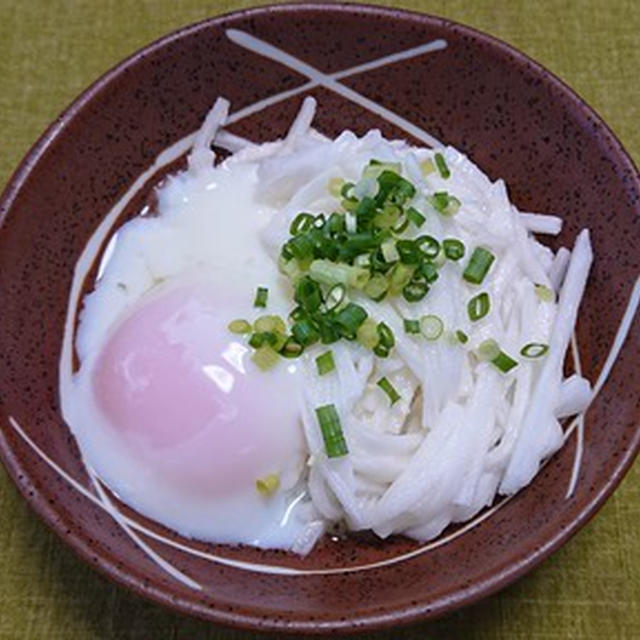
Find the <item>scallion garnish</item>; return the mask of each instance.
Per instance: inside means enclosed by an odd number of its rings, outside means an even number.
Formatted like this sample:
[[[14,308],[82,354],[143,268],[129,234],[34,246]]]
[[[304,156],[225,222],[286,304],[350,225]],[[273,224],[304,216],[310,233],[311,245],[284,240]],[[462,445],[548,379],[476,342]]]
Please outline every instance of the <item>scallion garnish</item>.
[[[436,257],[440,250],[440,243],[434,237],[427,235],[416,237],[415,244],[416,246],[424,256],[426,259],[432,259]]]
[[[476,352],[479,358],[490,362],[503,373],[506,373],[519,364],[513,358],[503,351],[501,349],[498,343],[492,339],[487,339],[480,344],[477,349]]]
[[[426,217],[416,209],[413,207],[409,207],[406,212],[407,219],[411,222],[418,228],[422,227],[426,220]]]
[[[284,321],[278,315],[264,315],[256,319],[253,326],[254,331],[259,333],[272,332],[282,334],[286,333],[286,326]]]
[[[445,191],[446,192],[437,192],[428,198],[428,201],[435,210],[442,215],[447,216],[455,215],[458,211],[461,205],[460,201],[454,196]]]
[[[320,336],[318,331],[311,320],[308,318],[302,318],[294,323],[291,328],[292,335],[296,342],[305,347],[317,342]]]
[[[500,348],[497,342],[493,339],[487,339],[480,343],[476,350],[476,353],[481,360],[491,361],[498,356],[500,352]]]
[[[529,343],[520,350],[520,354],[525,357],[530,358],[537,358],[542,356],[546,354],[549,349],[549,345],[544,343]]]
[[[279,353],[273,349],[273,347],[267,344],[264,344],[257,348],[251,357],[253,361],[262,371],[266,371],[274,367],[279,360]]]
[[[335,369],[335,364],[332,351],[330,350],[317,357],[315,360],[318,373],[321,376],[325,375],[329,373]]]
[[[555,294],[553,290],[546,286],[542,284],[535,284],[535,291],[540,299],[546,302],[551,302],[555,301]]]
[[[340,328],[342,336],[348,339],[355,339],[357,335],[357,330],[367,317],[367,312],[360,306],[354,303],[349,303],[337,313],[334,320],[336,325]]]
[[[450,260],[455,261],[460,260],[464,256],[465,252],[465,246],[463,242],[457,239],[453,238],[448,238],[443,240],[442,245],[445,257]]]
[[[291,336],[285,341],[285,343],[280,351],[281,355],[286,358],[296,358],[300,356],[304,350],[304,347],[299,343]]]
[[[376,384],[386,393],[390,400],[391,406],[393,406],[397,401],[401,399],[401,395],[397,391],[391,383],[386,377],[382,377],[382,378],[378,380]]]
[[[378,301],[384,298],[389,287],[389,282],[387,278],[380,274],[374,274],[364,287],[363,292],[372,299]]]
[[[433,262],[427,261],[421,264],[418,269],[417,272],[420,278],[424,279],[427,283],[431,284],[437,280],[439,276],[437,267]]]
[[[407,302],[417,302],[424,298],[428,292],[430,287],[426,281],[417,280],[413,280],[403,287],[402,292],[403,296]]]
[[[438,170],[440,174],[443,179],[448,179],[451,174],[444,157],[441,153],[435,153],[435,163]]]
[[[390,351],[395,345],[395,337],[390,327],[383,322],[379,322],[376,328],[378,339],[377,345],[373,348],[374,353],[380,357],[386,357],[389,355]]]
[[[422,259],[420,250],[413,240],[398,240],[395,245],[400,261],[404,264],[414,265],[419,263]]]
[[[308,231],[314,224],[314,215],[307,213],[299,213],[291,223],[289,231],[290,235],[295,236],[301,233]]]
[[[396,242],[391,239],[381,244],[380,248],[384,259],[388,263],[399,261],[400,257]]]
[[[329,458],[340,457],[346,455],[348,451],[339,416],[335,407],[333,404],[316,407],[315,411],[324,441],[326,453]]]
[[[323,302],[321,289],[319,284],[309,276],[306,275],[298,280],[294,294],[294,300],[306,311],[310,313],[316,312],[321,306]]]
[[[442,335],[444,328],[444,324],[440,317],[436,315],[431,314],[423,316],[420,320],[420,326],[421,332],[427,340],[433,341],[438,339]]]
[[[408,319],[404,318],[403,322],[405,333],[410,334],[420,334],[420,321],[413,319]]]
[[[254,307],[262,307],[262,308],[266,307],[268,298],[268,288],[264,287],[258,287],[256,293],[254,301]]]
[[[475,322],[486,316],[489,312],[490,308],[490,300],[489,296],[485,291],[473,297],[468,303],[467,308],[469,319]]]
[[[237,334],[245,334],[250,332],[252,328],[250,323],[246,320],[242,319],[237,319],[232,321],[228,324],[228,328],[232,333]]]
[[[270,474],[260,479],[256,480],[256,488],[259,493],[264,497],[268,497],[274,494],[278,489],[280,485],[280,478],[278,474]]]
[[[518,365],[517,361],[503,351],[499,351],[501,352],[491,361],[494,366],[498,368],[501,372],[506,373]]]
[[[463,278],[468,282],[474,284],[481,284],[495,259],[495,256],[489,251],[482,247],[476,247],[473,252],[469,261],[463,273]]]
[[[330,288],[326,295],[325,300],[325,307],[327,311],[331,311],[336,309],[342,304],[346,297],[346,288],[344,284],[340,283]]]
[[[339,284],[347,285],[354,288],[362,289],[370,277],[368,270],[362,267],[353,266],[346,264],[332,262],[323,258],[322,260],[314,260],[309,267],[309,276],[315,281],[329,286]]]
[[[376,323],[373,319],[369,317],[362,324],[358,329],[357,334],[357,341],[366,348],[373,350],[379,340]]]

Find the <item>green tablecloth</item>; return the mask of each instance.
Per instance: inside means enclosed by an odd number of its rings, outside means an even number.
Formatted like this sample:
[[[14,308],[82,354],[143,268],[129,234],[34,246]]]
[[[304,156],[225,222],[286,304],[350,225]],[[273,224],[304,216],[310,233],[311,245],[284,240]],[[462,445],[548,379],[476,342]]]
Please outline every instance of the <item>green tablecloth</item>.
[[[25,152],[46,126],[75,96],[104,71],[151,40],[186,24],[237,8],[251,6],[252,2],[187,0],[0,0],[0,185],[4,184]],[[413,639],[436,638],[487,639],[585,638],[622,639],[640,638],[640,465],[636,465],[595,521],[531,575],[492,598],[441,621],[381,635],[387,638]],[[32,513],[0,470],[0,638],[63,640],[97,638],[251,638],[252,634],[228,631],[195,620],[185,619],[146,602],[113,585],[81,563]],[[530,0],[405,0],[393,4],[448,17],[496,35],[532,56],[564,79],[602,115],[639,163],[640,159],[640,83],[640,12],[634,0],[561,0],[535,2]]]

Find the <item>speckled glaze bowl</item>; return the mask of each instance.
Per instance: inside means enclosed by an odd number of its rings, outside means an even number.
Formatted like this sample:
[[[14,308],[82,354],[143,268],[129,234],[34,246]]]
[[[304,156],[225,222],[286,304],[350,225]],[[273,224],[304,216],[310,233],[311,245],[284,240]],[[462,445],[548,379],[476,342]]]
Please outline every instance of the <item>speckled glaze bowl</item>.
[[[322,632],[384,627],[442,615],[498,590],[533,568],[579,529],[595,513],[620,480],[640,447],[640,388],[637,364],[640,359],[640,327],[637,321],[609,381],[587,415],[585,455],[575,496],[564,499],[576,447],[572,438],[525,491],[461,536],[452,530],[428,549],[401,538],[380,542],[362,535],[338,542],[327,537],[308,557],[196,543],[178,537],[120,505],[123,513],[152,532],[140,536],[152,551],[202,586],[191,588],[169,576],[99,505],[80,460],[75,442],[60,416],[56,382],[65,314],[74,265],[88,238],[114,204],[163,149],[196,129],[218,95],[229,97],[234,110],[271,95],[305,85],[308,79],[288,68],[236,46],[224,34],[229,27],[245,30],[295,55],[329,74],[441,37],[448,48],[341,79],[343,83],[469,154],[493,178],[504,177],[519,209],[559,213],[566,219],[563,234],[555,242],[566,244],[581,227],[591,227],[597,255],[578,328],[585,373],[593,381],[602,366],[640,266],[640,181],[631,160],[598,116],[554,76],[523,55],[490,37],[441,19],[387,9],[336,5],[294,5],[249,10],[195,25],[154,43],[113,69],[83,94],[43,135],[17,170],[0,203],[0,455],[10,475],[36,512],[87,561],[118,582],[147,597],[185,613],[233,626],[294,632]],[[315,126],[331,136],[348,127],[359,133],[378,126],[388,136],[407,137],[405,133],[326,87],[309,89],[320,104]],[[232,126],[231,131],[260,142],[284,134],[304,94],[298,94]],[[162,176],[156,173],[120,217],[134,216]],[[289,567],[301,573],[292,575],[265,572],[265,566]],[[240,569],[224,560],[252,563]]]

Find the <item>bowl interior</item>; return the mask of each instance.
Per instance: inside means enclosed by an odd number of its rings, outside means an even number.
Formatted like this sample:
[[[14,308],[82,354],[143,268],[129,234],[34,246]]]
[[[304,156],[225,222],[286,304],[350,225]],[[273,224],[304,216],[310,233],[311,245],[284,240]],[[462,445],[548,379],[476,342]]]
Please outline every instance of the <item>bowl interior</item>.
[[[513,202],[522,210],[560,214],[566,220],[562,234],[550,246],[569,245],[579,228],[590,227],[596,258],[579,323],[578,336],[585,375],[593,381],[603,364],[639,268],[639,178],[630,160],[600,119],[552,75],[506,45],[464,27],[435,18],[391,10],[332,5],[327,7],[298,5],[253,10],[198,24],[148,47],[99,80],[43,136],[16,173],[1,202],[0,257],[0,354],[0,452],[7,469],[33,507],[73,548],[107,574],[144,595],[188,613],[226,623],[257,628],[316,631],[385,625],[440,614],[494,591],[532,567],[582,526],[617,484],[639,447],[640,390],[632,384],[640,351],[640,334],[637,322],[608,383],[588,413],[584,456],[576,495],[565,500],[575,448],[571,439],[527,488],[476,527],[428,550],[399,537],[382,543],[364,535],[337,541],[327,537],[306,559],[284,553],[210,545],[185,540],[121,506],[122,512],[166,540],[142,535],[149,548],[202,586],[193,589],[166,572],[96,503],[74,441],[60,416],[57,389],[58,363],[73,266],[97,224],[162,150],[196,129],[218,95],[228,97],[234,111],[276,94],[301,87],[309,80],[299,72],[237,46],[224,34],[227,27],[248,31],[326,73],[340,71],[443,37],[447,48],[342,78],[342,85],[365,96],[469,155],[492,179],[505,178]],[[348,128],[360,134],[377,127],[388,137],[411,138],[404,130],[323,85],[317,86],[236,122],[229,130],[260,143],[284,135],[304,95],[315,95],[319,106],[315,126],[329,136]],[[135,215],[163,173],[156,173],[122,213],[121,220]],[[288,567],[301,573],[292,575],[267,571],[264,566]],[[175,547],[185,543],[200,556]]]

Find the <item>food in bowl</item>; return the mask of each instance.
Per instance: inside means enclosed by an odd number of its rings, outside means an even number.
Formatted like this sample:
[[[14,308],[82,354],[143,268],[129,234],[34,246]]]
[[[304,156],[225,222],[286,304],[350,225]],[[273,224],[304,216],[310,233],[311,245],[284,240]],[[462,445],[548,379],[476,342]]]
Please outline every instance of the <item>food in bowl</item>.
[[[61,406],[95,482],[104,482],[125,504],[190,538],[308,553],[323,534],[334,529],[371,530],[382,538],[398,533],[424,542],[437,536],[451,523],[467,521],[501,496],[511,496],[530,483],[545,460],[562,446],[566,436],[559,420],[584,411],[594,395],[591,385],[581,374],[576,349],[573,374],[564,376],[563,367],[592,260],[589,232],[581,231],[572,249],[552,251],[533,236],[560,232],[560,217],[518,212],[501,180],[492,183],[467,157],[452,147],[416,147],[402,140],[387,140],[375,129],[360,137],[347,130],[332,140],[311,127],[316,102],[308,97],[285,139],[257,145],[222,131],[229,103],[219,98],[192,143],[186,169],[168,177],[156,190],[157,205],[120,227],[104,250],[93,291],[84,298],[77,328],[68,320],[60,367]],[[76,275],[85,276],[101,252],[97,234],[79,262]],[[71,293],[69,318],[74,319],[80,293],[77,286]],[[217,163],[213,143],[232,153]],[[74,340],[80,366],[74,372],[71,357]]]

